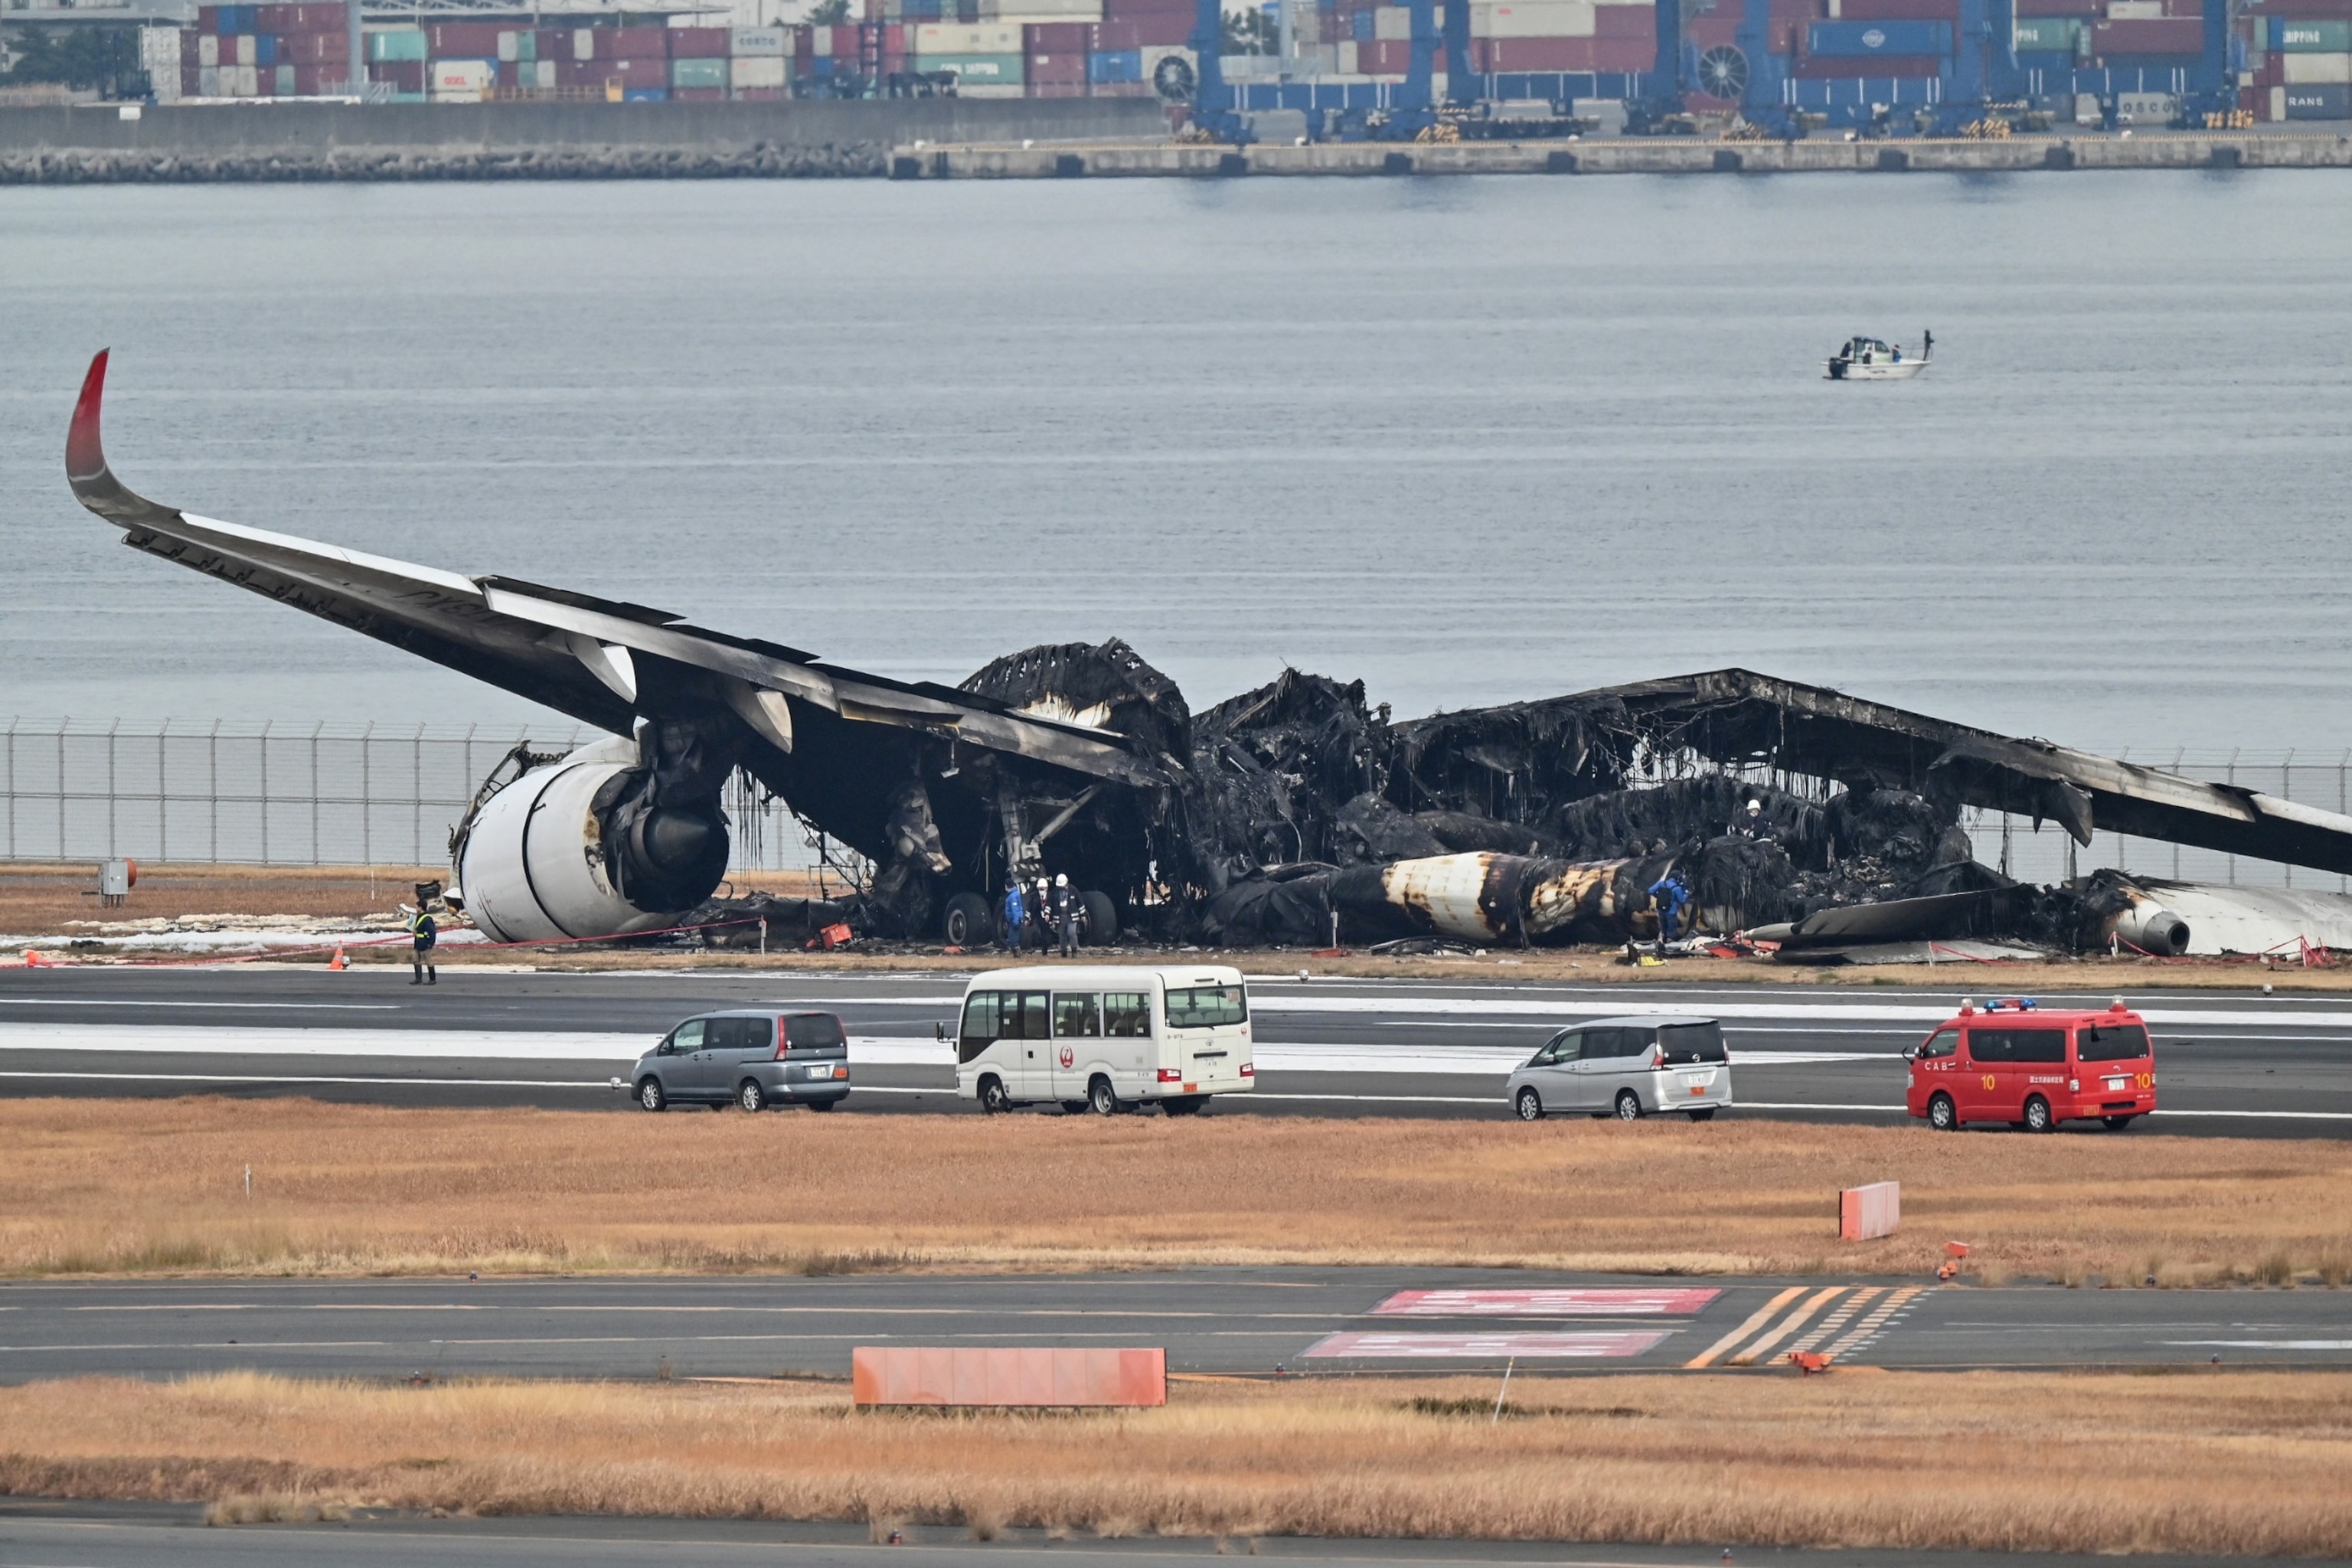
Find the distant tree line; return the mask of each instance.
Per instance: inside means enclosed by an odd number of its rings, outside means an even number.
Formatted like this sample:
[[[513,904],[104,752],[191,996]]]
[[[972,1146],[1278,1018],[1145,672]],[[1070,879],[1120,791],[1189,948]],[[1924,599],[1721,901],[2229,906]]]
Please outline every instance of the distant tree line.
[[[0,86],[54,84],[72,89],[93,89],[109,98],[144,97],[150,86],[141,60],[136,28],[119,26],[90,26],[68,28],[25,27],[12,31],[0,53],[9,63],[0,73]]]

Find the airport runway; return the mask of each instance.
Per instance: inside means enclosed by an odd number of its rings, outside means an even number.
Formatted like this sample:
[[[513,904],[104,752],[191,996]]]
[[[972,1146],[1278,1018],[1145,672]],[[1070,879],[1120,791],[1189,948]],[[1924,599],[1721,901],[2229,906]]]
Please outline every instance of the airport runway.
[[[1840,1363],[1916,1369],[2210,1364],[2352,1368],[2352,1293],[2337,1290],[1986,1289],[1871,1277],[1669,1279],[1458,1269],[1288,1268],[1072,1275],[620,1279],[122,1281],[0,1284],[0,1384],[94,1373],[157,1378],[246,1368],[302,1376],[845,1377],[855,1344],[1164,1346],[1173,1373],[1291,1374],[1519,1367],[1564,1372],[1747,1371],[1781,1365],[1793,1350],[1826,1354]]]
[[[956,1014],[960,977],[725,971],[577,974],[446,970],[438,987],[412,988],[404,970],[226,967],[151,969],[97,967],[0,971],[0,1092],[12,1095],[297,1094],[398,1104],[521,1105],[626,1110],[608,1081],[676,1021],[705,1008],[765,1003],[838,1011],[853,1034],[854,1111],[973,1111],[952,1095],[952,1054],[931,1032]],[[1687,1012],[1722,1018],[1732,1052],[1738,1114],[1900,1121],[1905,1046],[1921,1039],[1966,994],[1989,994],[1967,974],[1949,992],[1864,986],[1728,986],[1392,982],[1254,977],[1252,992],[1259,1075],[1255,1094],[1219,1100],[1215,1113],[1501,1117],[1503,1077],[1560,1024],[1622,1012]],[[2147,1123],[2165,1131],[2332,1137],[2352,1132],[2352,998],[2248,993],[2126,993],[2149,1017],[2158,1040],[2159,1110]]]
[[[454,1562],[500,1568],[575,1563],[604,1568],[848,1568],[856,1565],[986,1563],[999,1568],[1149,1568],[1151,1564],[1248,1555],[1335,1568],[1451,1568],[1457,1564],[1547,1563],[1568,1568],[1721,1568],[1719,1549],[1544,1542],[1168,1538],[1050,1541],[1038,1530],[1009,1530],[984,1545],[956,1526],[911,1526],[901,1546],[872,1546],[864,1525],[628,1518],[517,1518],[432,1520],[362,1511],[348,1524],[205,1528],[197,1506],[0,1500],[0,1564],[9,1568],[441,1568]],[[1740,1568],[1884,1568],[1909,1553],[1741,1546],[1734,1558]],[[2008,1552],[1937,1552],[1932,1560],[1942,1568],[2106,1568],[2112,1558]],[[2138,1568],[2222,1568],[2225,1561],[2175,1556],[2135,1556]]]

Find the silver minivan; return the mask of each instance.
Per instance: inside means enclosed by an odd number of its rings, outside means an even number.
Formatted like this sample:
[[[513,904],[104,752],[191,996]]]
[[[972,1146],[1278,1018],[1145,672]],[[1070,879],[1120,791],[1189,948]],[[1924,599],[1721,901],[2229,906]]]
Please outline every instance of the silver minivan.
[[[627,1086],[644,1110],[659,1112],[672,1104],[736,1105],[753,1111],[793,1103],[825,1111],[847,1097],[850,1089],[846,1036],[840,1018],[831,1013],[782,1013],[745,1010],[695,1016],[680,1024],[636,1062]]]
[[[1708,1017],[1601,1018],[1559,1030],[1507,1080],[1507,1099],[1517,1118],[1532,1121],[1552,1113],[1581,1113],[1632,1121],[1654,1112],[1679,1111],[1700,1122],[1733,1103],[1729,1068],[1719,1022]]]

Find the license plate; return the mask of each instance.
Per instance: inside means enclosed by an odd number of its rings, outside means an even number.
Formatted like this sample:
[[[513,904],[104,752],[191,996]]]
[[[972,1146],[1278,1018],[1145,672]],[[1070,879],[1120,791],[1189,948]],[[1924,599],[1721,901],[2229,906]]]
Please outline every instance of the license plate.
[[[2111,1090],[2120,1090],[2129,1087],[2129,1079],[2118,1077],[2106,1079],[2105,1082],[2105,1088]]]

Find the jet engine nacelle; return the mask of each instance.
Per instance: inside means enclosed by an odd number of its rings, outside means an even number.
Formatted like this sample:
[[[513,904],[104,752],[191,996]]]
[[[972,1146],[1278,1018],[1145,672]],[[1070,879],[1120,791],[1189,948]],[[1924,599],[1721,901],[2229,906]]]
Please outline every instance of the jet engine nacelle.
[[[2161,957],[2179,956],[2187,953],[2190,940],[2190,928],[2180,916],[2157,903],[2154,900],[2144,896],[2136,899],[2128,907],[2113,918],[2108,928],[2114,936],[2141,951]]]
[[[466,910],[476,926],[494,942],[512,942],[614,936],[664,928],[711,893],[725,872],[727,826],[716,802],[645,806],[637,800],[646,776],[635,742],[615,740],[582,748],[552,764],[530,770],[497,791],[475,814],[459,846],[456,872]]]

